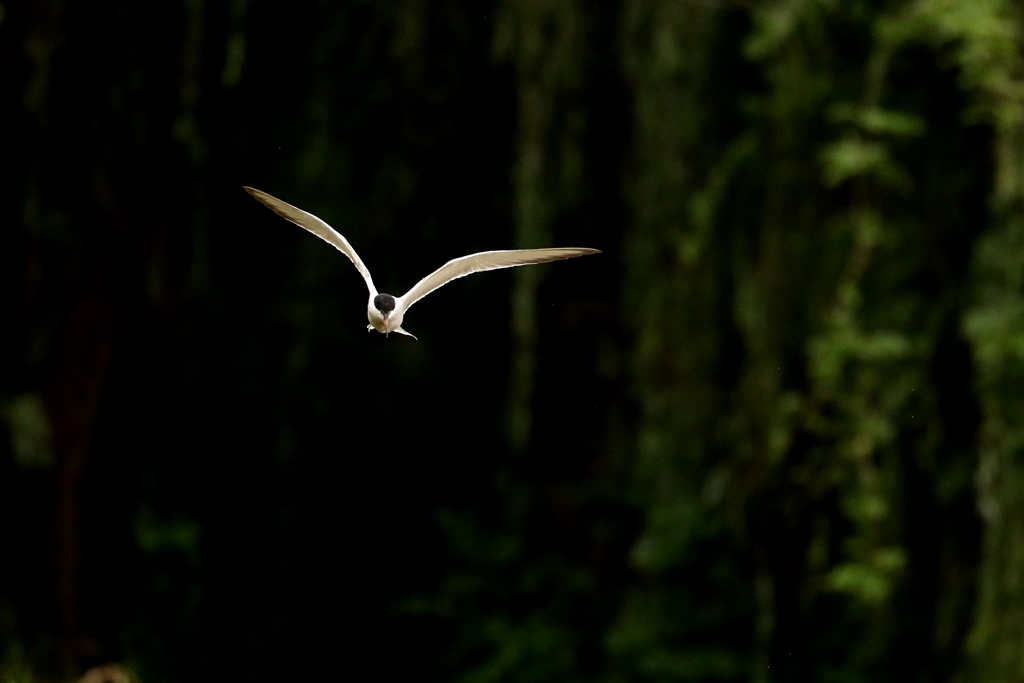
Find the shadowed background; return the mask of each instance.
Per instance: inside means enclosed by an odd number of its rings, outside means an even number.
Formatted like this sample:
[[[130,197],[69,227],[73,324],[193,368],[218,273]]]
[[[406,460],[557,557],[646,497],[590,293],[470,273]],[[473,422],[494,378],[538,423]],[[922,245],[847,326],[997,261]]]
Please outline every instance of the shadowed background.
[[[1017,4],[978,0],[720,2],[716,0],[295,2],[183,0],[163,4],[0,0],[0,230],[0,677],[17,682],[73,680],[94,665],[117,661],[148,681],[355,679],[487,682],[594,681],[1024,681],[1024,18]],[[352,241],[382,291],[399,294],[450,258],[485,249],[573,246],[602,248],[604,255],[459,279],[415,306],[403,325],[421,341],[365,333],[365,287],[342,254],[253,201],[240,187],[250,184],[321,217]]]

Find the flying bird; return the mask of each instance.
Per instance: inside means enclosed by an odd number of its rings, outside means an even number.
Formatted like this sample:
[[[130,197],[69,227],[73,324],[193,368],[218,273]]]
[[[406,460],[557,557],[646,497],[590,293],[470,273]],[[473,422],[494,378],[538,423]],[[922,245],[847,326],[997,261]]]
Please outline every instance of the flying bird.
[[[368,331],[375,330],[386,335],[392,332],[416,338],[401,327],[405,314],[412,305],[438,288],[453,280],[473,273],[524,265],[536,264],[599,253],[600,250],[588,248],[547,248],[480,252],[452,260],[422,279],[400,298],[384,293],[378,293],[368,270],[356,252],[344,237],[319,218],[254,188],[243,186],[246,191],[277,214],[314,234],[332,245],[348,257],[362,276],[370,293],[367,307]]]

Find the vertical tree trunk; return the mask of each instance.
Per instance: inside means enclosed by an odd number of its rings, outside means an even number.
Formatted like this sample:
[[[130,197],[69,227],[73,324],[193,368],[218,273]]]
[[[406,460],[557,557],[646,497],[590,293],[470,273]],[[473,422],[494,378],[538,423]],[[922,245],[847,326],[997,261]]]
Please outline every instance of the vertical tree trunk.
[[[102,396],[112,352],[112,341],[115,318],[113,311],[96,293],[91,293],[72,310],[64,329],[65,363],[63,374],[54,382],[48,397],[53,426],[53,442],[56,458],[54,477],[54,552],[57,606],[59,621],[58,656],[62,670],[68,675],[75,673],[82,648],[78,602],[80,503],[81,482],[88,458],[96,417]]]
[[[985,523],[974,620],[967,644],[966,679],[976,681],[1024,681],[1024,414],[1020,399],[1024,378],[1024,224],[1024,38],[1024,25],[1019,7],[989,0],[973,5],[967,22],[946,1],[920,1],[916,11],[930,22],[937,37],[953,42],[953,51],[965,88],[973,92],[977,106],[994,125],[994,174],[990,204],[991,227],[975,247],[975,304],[965,317],[965,331],[972,345],[982,419],[976,480],[978,512]]]
[[[968,660],[967,679],[977,681],[1024,681],[1024,415],[1020,403],[1020,388],[1024,383],[1024,349],[1019,341],[1024,337],[1024,294],[1024,188],[1020,171],[1024,162],[1024,117],[1017,116],[996,126],[996,188],[992,198],[993,230],[979,242],[975,256],[977,305],[967,315],[965,329],[973,347],[983,419],[976,476],[977,509],[985,525],[974,622],[967,644]]]
[[[623,230],[622,251],[625,264],[622,305],[624,321],[633,336],[631,392],[638,409],[635,443],[630,454],[633,492],[645,518],[642,532],[632,551],[632,563],[647,579],[629,588],[625,605],[609,637],[610,653],[625,669],[672,677],[677,667],[696,679],[730,678],[742,666],[734,652],[722,650],[711,655],[693,647],[683,633],[691,624],[672,605],[699,603],[703,598],[670,575],[691,557],[699,538],[718,525],[711,519],[725,481],[717,477],[710,459],[721,425],[715,420],[726,408],[719,372],[722,349],[723,291],[716,271],[719,261],[710,221],[700,222],[693,211],[707,173],[706,162],[720,151],[707,129],[708,90],[719,9],[712,4],[651,0],[629,0],[622,4],[620,39],[622,67],[630,100],[631,129],[623,194],[629,208],[629,223]]]
[[[1024,120],[1013,127],[1001,127],[997,137],[997,174],[1002,178],[993,200],[995,229],[979,243],[976,255],[980,301],[967,317],[966,329],[973,346],[983,418],[976,479],[978,511],[984,523],[981,563],[978,578],[978,593],[973,627],[968,639],[968,679],[976,681],[1024,681],[1024,416],[1020,404],[1020,388],[1024,381],[1024,352],[1019,341],[1024,337],[1024,298],[1021,291],[1024,269],[1024,198],[1019,181],[1009,184],[1002,182],[1007,175],[1015,176],[1024,158]]]
[[[550,245],[550,226],[559,206],[557,171],[560,159],[553,148],[558,141],[573,146],[573,139],[558,126],[567,108],[565,100],[578,82],[583,43],[581,10],[575,0],[529,0],[525,2],[507,2],[500,8],[495,40],[495,51],[498,57],[515,65],[518,127],[513,174],[513,207],[515,248],[535,248]],[[543,271],[534,268],[514,269],[514,287],[511,299],[512,352],[508,415],[508,429],[512,451],[523,452],[529,445],[532,433],[532,404],[536,366],[537,326],[536,298]]]

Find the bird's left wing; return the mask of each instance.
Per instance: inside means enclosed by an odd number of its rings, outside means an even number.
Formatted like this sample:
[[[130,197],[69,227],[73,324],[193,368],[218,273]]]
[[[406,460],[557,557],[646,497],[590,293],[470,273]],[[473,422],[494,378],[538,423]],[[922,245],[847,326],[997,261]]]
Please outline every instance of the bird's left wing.
[[[325,222],[315,216],[282,201],[266,193],[244,185],[243,189],[262,203],[279,215],[312,233],[334,246],[349,258],[362,276],[370,292],[371,299],[378,294],[370,274],[358,255],[346,239]]]
[[[436,289],[453,280],[473,273],[524,265],[536,264],[600,253],[600,250],[587,248],[545,248],[539,249],[492,251],[478,253],[452,260],[447,263],[420,281],[396,302],[396,313],[403,313],[419,300]]]

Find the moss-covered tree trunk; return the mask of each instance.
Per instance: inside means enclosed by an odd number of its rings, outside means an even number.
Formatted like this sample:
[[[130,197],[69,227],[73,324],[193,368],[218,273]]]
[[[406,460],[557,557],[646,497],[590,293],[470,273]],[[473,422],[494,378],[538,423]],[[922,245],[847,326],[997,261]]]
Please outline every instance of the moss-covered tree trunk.
[[[572,98],[579,85],[585,48],[583,12],[575,0],[530,0],[526,2],[507,2],[500,6],[495,28],[494,47],[496,56],[513,67],[515,75],[517,125],[514,161],[512,167],[514,243],[516,248],[537,248],[550,245],[551,226],[564,202],[563,195],[572,192],[574,163],[578,164],[577,142],[574,138]],[[511,334],[513,345],[510,367],[508,430],[512,450],[521,453],[529,446],[533,429],[532,406],[535,379],[538,327],[536,298],[543,269],[521,268],[514,271],[515,282],[511,298]],[[577,121],[582,113],[575,111]]]
[[[1020,7],[997,2],[980,2],[970,8],[942,2],[924,2],[917,8],[924,20],[931,22],[937,39],[950,42],[965,87],[972,92],[979,112],[993,127],[993,168],[989,231],[979,240],[974,253],[974,305],[965,318],[965,331],[972,345],[976,372],[976,385],[983,416],[976,473],[977,509],[985,524],[974,621],[967,643],[966,681],[1024,681],[1024,402],[1021,395],[1024,384],[1024,58],[1024,22]]]

